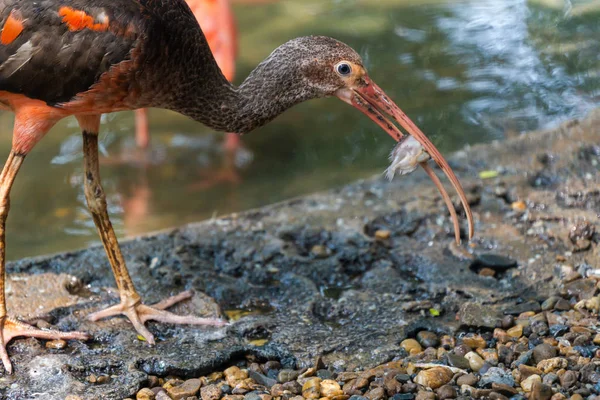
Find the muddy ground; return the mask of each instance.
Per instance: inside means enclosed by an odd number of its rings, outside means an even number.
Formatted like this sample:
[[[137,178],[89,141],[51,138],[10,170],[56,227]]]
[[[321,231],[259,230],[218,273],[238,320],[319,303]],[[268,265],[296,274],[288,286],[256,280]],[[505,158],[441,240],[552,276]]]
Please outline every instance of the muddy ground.
[[[424,173],[419,172],[387,182],[382,176],[322,193],[243,213],[187,226],[124,243],[123,248],[134,281],[147,304],[189,288],[197,292],[192,301],[174,307],[174,311],[206,316],[227,315],[233,323],[225,328],[148,325],[159,341],[153,349],[139,339],[129,323],[120,317],[92,324],[85,315],[117,301],[113,278],[103,250],[99,247],[43,258],[21,260],[9,265],[8,311],[20,318],[65,330],[85,330],[94,336],[89,342],[70,341],[65,349],[48,349],[43,341],[32,339],[14,340],[9,347],[16,373],[0,377],[0,397],[8,399],[63,399],[71,393],[85,399],[117,399],[133,396],[150,375],[190,377],[210,372],[252,353],[260,359],[277,359],[288,369],[311,365],[319,354],[325,363],[348,370],[371,367],[392,359],[400,350],[399,342],[424,328],[440,333],[452,333],[460,328],[494,329],[504,311],[521,307],[530,300],[542,301],[557,290],[563,266],[599,268],[599,235],[595,233],[600,207],[600,109],[580,122],[574,120],[550,131],[536,132],[503,142],[471,147],[453,155],[449,160],[468,192],[476,220],[476,238],[460,250],[453,245],[452,225],[442,200]],[[481,171],[496,171],[499,176],[481,180]],[[109,376],[101,382],[90,383],[90,375]]]

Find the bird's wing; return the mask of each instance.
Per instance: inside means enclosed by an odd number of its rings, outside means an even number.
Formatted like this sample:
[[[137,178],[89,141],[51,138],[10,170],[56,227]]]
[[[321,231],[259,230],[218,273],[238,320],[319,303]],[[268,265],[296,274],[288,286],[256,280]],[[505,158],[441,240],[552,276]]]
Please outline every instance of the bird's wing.
[[[0,0],[0,91],[24,95],[30,98],[44,101],[50,105],[67,102],[77,95],[90,89],[110,67],[129,60],[143,30],[145,18],[141,2],[134,0]]]

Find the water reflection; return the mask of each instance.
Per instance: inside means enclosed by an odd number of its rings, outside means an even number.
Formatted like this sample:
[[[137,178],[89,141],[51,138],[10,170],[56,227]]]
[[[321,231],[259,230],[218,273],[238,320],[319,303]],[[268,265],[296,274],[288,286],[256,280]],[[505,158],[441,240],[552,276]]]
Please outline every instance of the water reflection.
[[[285,0],[263,6],[236,4],[240,37],[239,80],[274,48],[291,37],[309,34],[332,35],[350,44],[362,53],[372,76],[422,128],[444,152],[451,151],[469,143],[488,141],[583,114],[600,101],[599,1],[514,0],[432,1],[390,0]],[[169,111],[150,110],[149,116],[152,139],[152,152],[140,154],[135,148],[133,114],[124,112],[104,117],[101,134],[103,157],[102,175],[115,227],[121,238],[266,204],[383,172],[392,143],[369,120],[335,99],[313,101],[293,108],[271,124],[243,138],[244,151],[232,153],[221,146],[222,136]],[[13,189],[11,214],[8,221],[8,257],[12,259],[99,243],[83,196],[81,138],[74,120],[62,121],[28,157]],[[12,126],[12,114],[1,113],[0,122],[8,132]],[[11,144],[8,133],[0,143],[6,155]]]

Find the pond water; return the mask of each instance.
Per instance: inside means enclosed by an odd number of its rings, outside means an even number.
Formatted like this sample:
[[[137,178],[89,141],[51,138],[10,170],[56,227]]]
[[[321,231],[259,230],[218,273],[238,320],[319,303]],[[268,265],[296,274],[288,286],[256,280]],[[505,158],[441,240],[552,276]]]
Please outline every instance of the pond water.
[[[311,34],[329,35],[348,43],[362,54],[372,77],[397,102],[445,154],[470,143],[487,142],[581,116],[600,103],[600,1],[526,0],[421,1],[417,0],[287,0],[264,4],[234,4],[240,35],[238,83],[275,47],[293,37]],[[127,237],[280,201],[284,199],[337,186],[384,171],[393,141],[366,117],[336,99],[322,99],[296,106],[267,126],[242,138],[243,147],[232,162],[222,153],[222,136],[175,113],[159,110],[149,111],[152,140],[151,163],[134,162],[133,113],[127,112],[105,116],[100,138],[104,154],[102,173],[113,223],[120,237]],[[73,249],[99,242],[83,196],[81,138],[76,122],[68,118],[55,127],[27,158],[13,189],[7,232],[7,255],[9,259]],[[0,154],[8,154],[13,116],[9,113],[0,113],[0,123],[6,133],[0,140]],[[239,182],[211,180],[229,171],[238,174]]]

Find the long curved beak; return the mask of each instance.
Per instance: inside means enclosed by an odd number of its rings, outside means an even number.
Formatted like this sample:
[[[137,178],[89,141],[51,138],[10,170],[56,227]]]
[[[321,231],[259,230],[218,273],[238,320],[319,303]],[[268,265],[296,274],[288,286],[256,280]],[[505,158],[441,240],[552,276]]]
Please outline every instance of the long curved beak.
[[[366,75],[361,78],[363,84],[359,87],[351,89],[347,88],[338,90],[336,96],[365,114],[398,142],[404,135],[384,114],[391,116],[405,131],[416,139],[443,171],[452,184],[460,199],[466,215],[469,227],[468,234],[469,240],[474,236],[474,226],[472,213],[463,189],[458,179],[444,158],[438,150],[425,135],[387,95]],[[450,212],[454,225],[456,242],[460,244],[459,221],[450,197],[437,176],[425,161],[421,165],[439,190]]]

